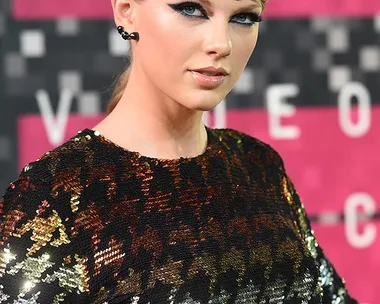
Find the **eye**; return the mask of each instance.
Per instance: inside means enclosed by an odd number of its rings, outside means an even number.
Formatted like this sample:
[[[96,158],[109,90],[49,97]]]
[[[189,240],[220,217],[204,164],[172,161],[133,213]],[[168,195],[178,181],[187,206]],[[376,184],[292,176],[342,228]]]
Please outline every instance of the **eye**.
[[[183,2],[176,4],[168,4],[172,9],[184,16],[194,18],[203,18],[207,19],[207,13],[203,7],[199,3],[195,2],[187,1],[188,2]],[[259,22],[263,19],[257,13],[249,12],[247,13],[240,13],[234,16],[231,20],[236,23],[246,26],[253,26],[257,22]]]
[[[236,15],[234,19],[238,21],[236,22],[243,25],[253,26],[255,23],[260,22],[262,21],[262,17],[260,16],[256,13],[241,13],[237,15]]]
[[[198,18],[201,17],[205,17],[207,14],[203,7],[199,4],[194,2],[181,2],[183,3],[173,4],[169,4],[170,7],[179,13],[185,16],[190,17],[194,17]],[[196,14],[197,11],[201,13]]]

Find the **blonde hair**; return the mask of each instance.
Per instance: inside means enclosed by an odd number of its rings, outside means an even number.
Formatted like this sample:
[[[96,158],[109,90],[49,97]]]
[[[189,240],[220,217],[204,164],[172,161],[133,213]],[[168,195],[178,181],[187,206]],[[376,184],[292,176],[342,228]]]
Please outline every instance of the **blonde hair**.
[[[127,85],[129,79],[131,68],[131,63],[124,72],[120,74],[117,80],[116,79],[116,84],[114,88],[110,99],[107,105],[107,109],[106,110],[107,114],[111,113],[118,103],[122,96]]]
[[[107,105],[107,109],[106,110],[107,114],[111,113],[114,108],[115,108],[122,96],[127,85],[129,78],[131,70],[132,58],[132,48],[128,51],[130,51],[129,56],[129,61],[130,61],[129,65],[124,72],[120,74],[116,81],[111,97]],[[261,4],[264,10],[267,0],[260,0]]]

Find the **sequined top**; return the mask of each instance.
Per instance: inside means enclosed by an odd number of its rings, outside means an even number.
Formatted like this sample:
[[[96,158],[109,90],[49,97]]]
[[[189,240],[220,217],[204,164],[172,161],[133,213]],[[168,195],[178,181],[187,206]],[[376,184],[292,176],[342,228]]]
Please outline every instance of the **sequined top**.
[[[343,281],[318,245],[303,206],[285,170],[282,159],[274,149],[255,138],[231,129],[207,129],[208,144],[204,154],[195,157],[170,160],[152,158],[124,149],[93,130],[85,129],[60,146],[25,167],[16,181],[10,184],[0,202],[0,303],[113,303],[190,304],[201,303],[357,303],[349,294]]]

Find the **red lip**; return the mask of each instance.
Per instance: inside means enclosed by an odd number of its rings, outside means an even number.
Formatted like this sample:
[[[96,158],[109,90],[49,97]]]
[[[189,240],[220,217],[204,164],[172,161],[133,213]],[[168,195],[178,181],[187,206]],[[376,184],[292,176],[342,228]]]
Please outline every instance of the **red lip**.
[[[224,76],[228,75],[227,71],[223,68],[222,67],[216,68],[212,66],[208,66],[210,67],[206,67],[198,69],[193,69],[192,71],[198,72],[201,73],[207,73],[213,76],[217,76],[224,75]]]

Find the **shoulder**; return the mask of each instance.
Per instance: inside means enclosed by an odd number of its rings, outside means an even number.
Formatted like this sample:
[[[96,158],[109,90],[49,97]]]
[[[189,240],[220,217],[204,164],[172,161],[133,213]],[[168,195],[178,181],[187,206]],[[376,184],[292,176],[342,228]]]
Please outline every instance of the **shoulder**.
[[[229,128],[222,129],[214,129],[214,131],[217,135],[220,141],[225,141],[229,148],[233,150],[237,150],[241,151],[243,157],[246,157],[247,161],[251,163],[263,163],[271,165],[283,166],[283,162],[282,158],[277,150],[267,143],[255,137],[241,131]]]
[[[16,180],[10,183],[0,197],[0,214],[7,213],[8,210],[17,208],[26,212],[38,208],[44,200],[51,202],[67,197],[63,195],[69,188],[72,190],[81,188],[80,176],[88,167],[87,163],[90,158],[91,151],[88,138],[79,135],[79,133],[72,137],[61,145],[50,151],[48,151],[35,160],[27,164],[20,172]]]
[[[28,173],[30,175],[36,175],[44,180],[49,180],[49,178],[60,172],[67,170],[72,170],[76,168],[83,168],[89,161],[93,159],[91,156],[94,152],[94,148],[92,145],[92,137],[89,135],[82,135],[80,130],[78,133],[62,144],[52,150],[48,151],[35,160],[26,165],[23,169],[21,173],[22,174]]]

